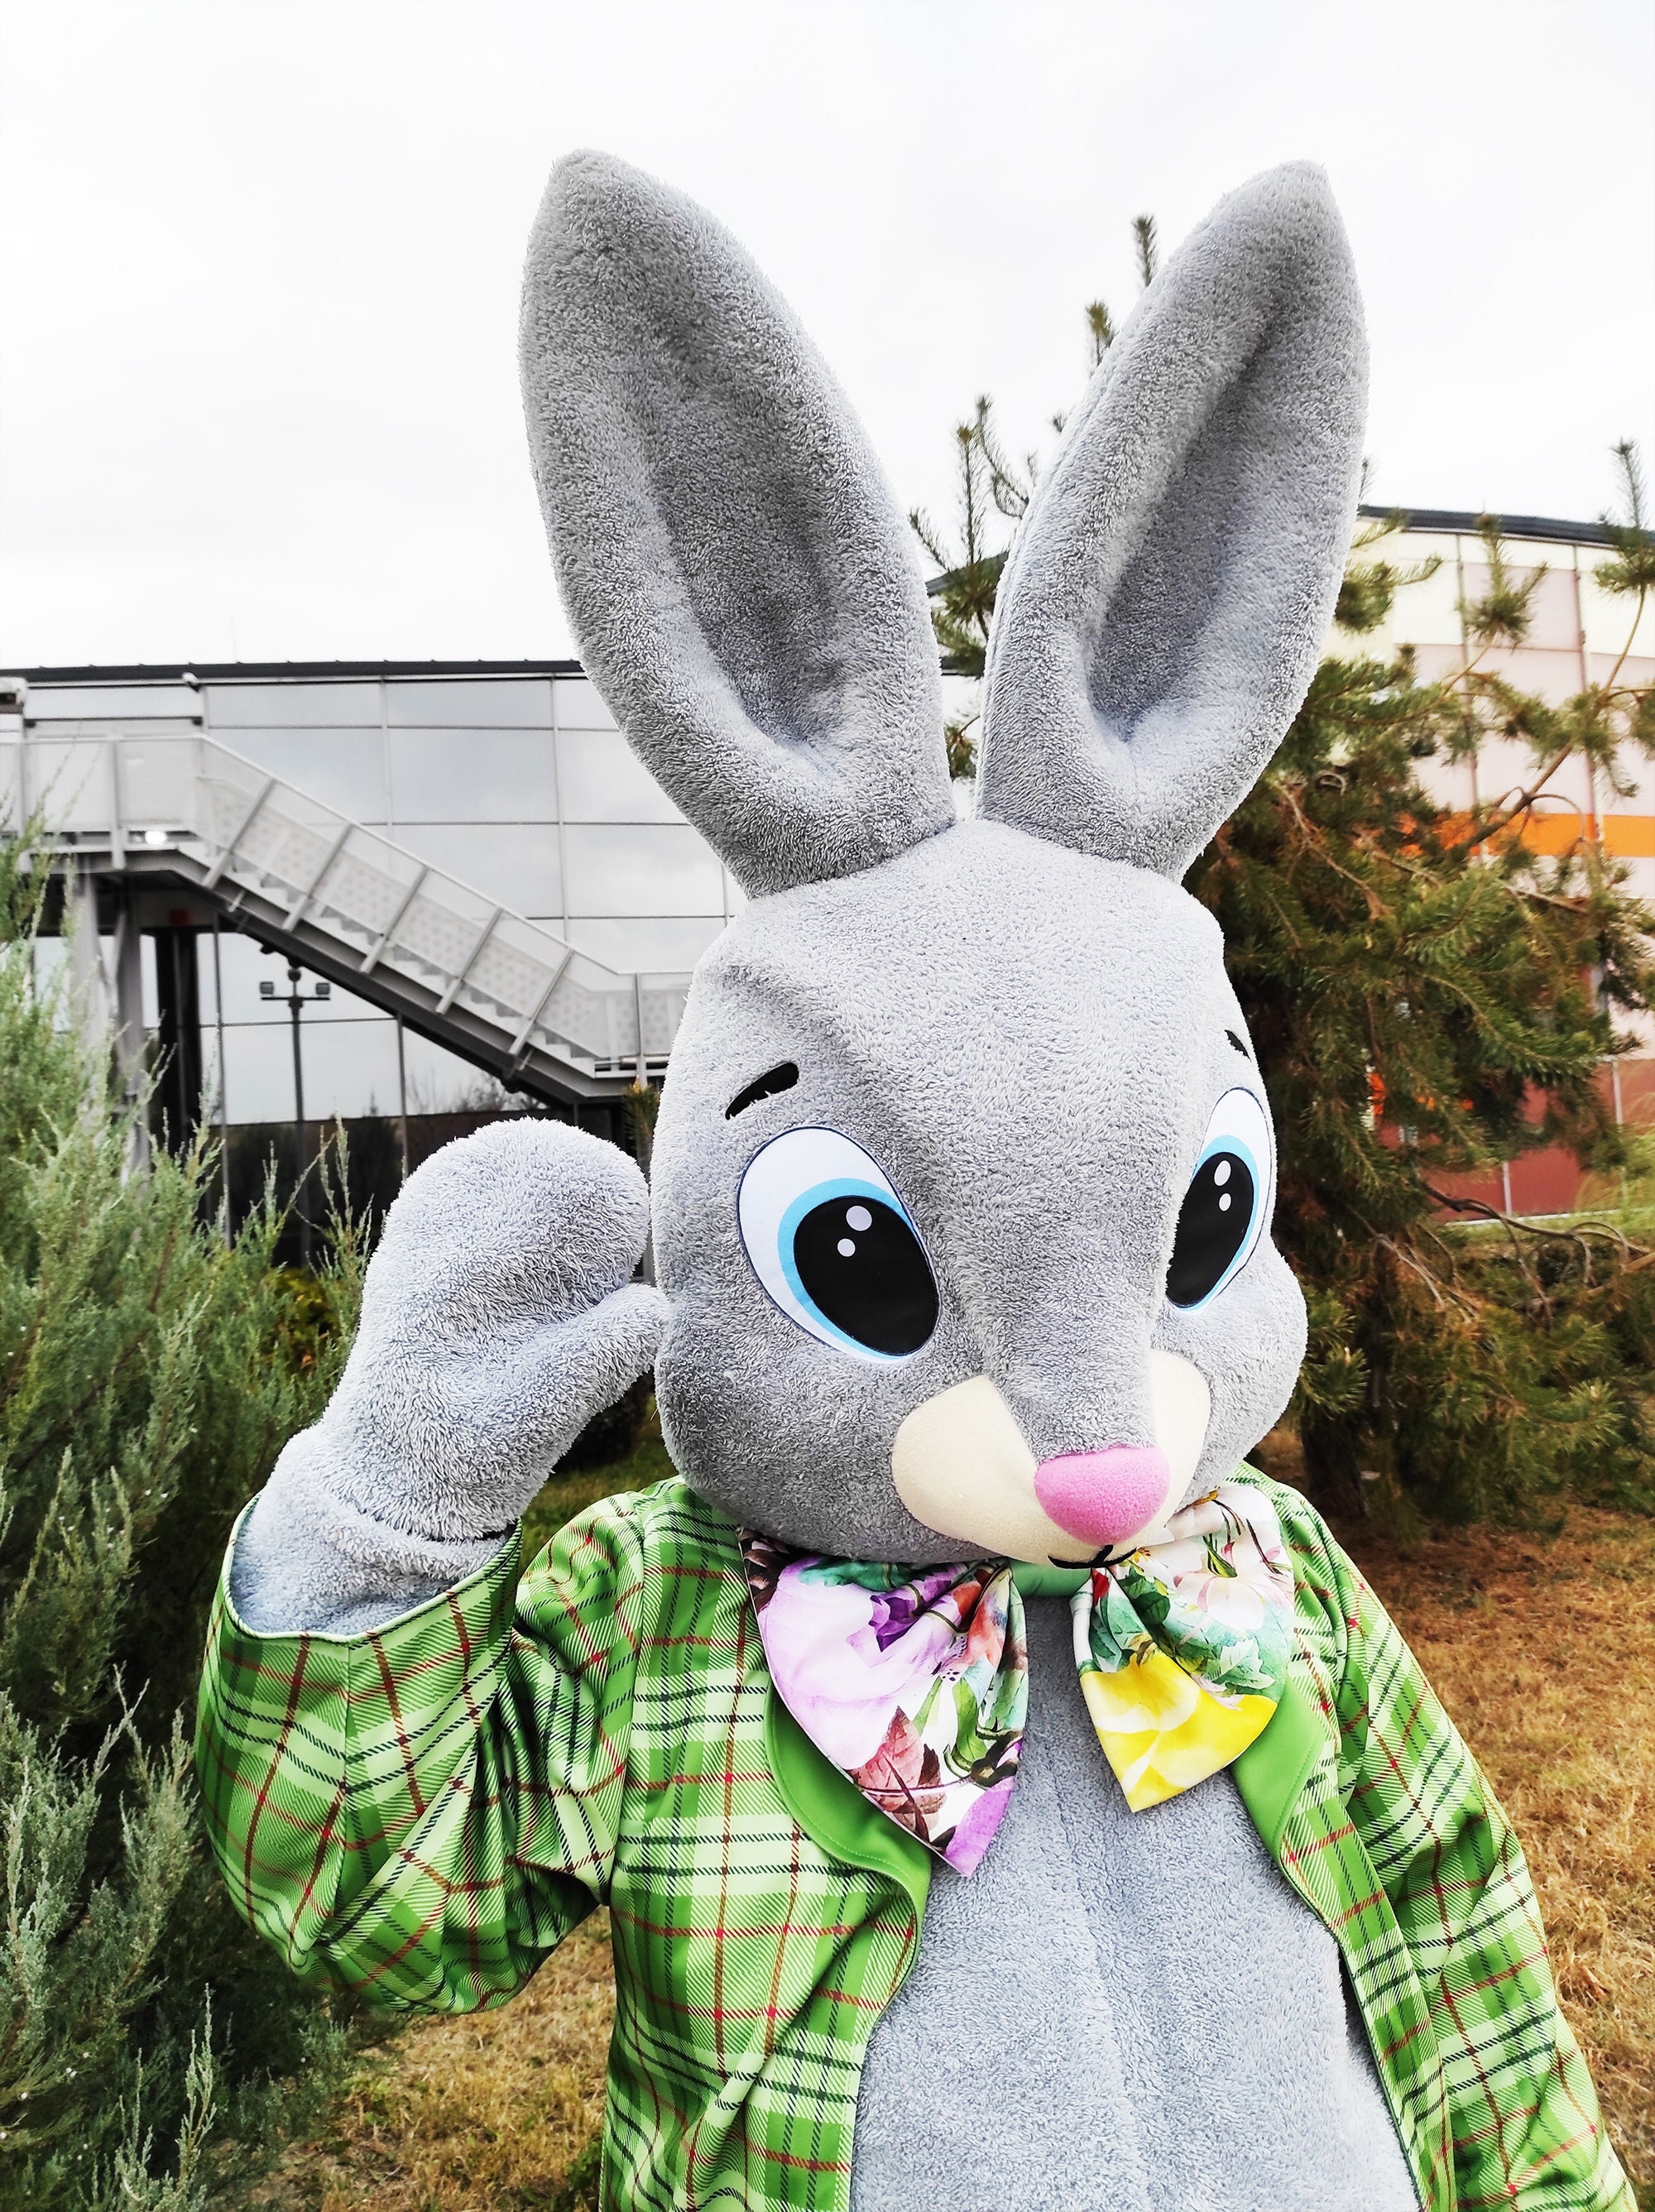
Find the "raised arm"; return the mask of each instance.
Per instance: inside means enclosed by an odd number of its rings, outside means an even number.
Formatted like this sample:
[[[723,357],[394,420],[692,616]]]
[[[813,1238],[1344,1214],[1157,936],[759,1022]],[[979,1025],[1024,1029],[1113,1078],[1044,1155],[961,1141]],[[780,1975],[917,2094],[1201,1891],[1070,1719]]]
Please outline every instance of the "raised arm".
[[[636,1171],[612,1148],[555,1124],[500,1126],[445,1150],[415,1176],[392,1211],[367,1282],[362,1330],[338,1392],[319,1426],[291,1443],[234,1538],[210,1632],[199,1709],[198,1761],[211,1841],[234,1899],[295,1966],[399,2003],[459,2010],[503,1999],[605,1892],[626,1761],[639,1589],[636,1533],[624,1500],[606,1501],[569,1527],[520,1592],[516,1517],[578,1430],[653,1358],[665,1302],[630,1277],[642,1241],[646,1202]]]
[[[537,1120],[498,1124],[441,1149],[413,1176],[392,1208],[366,1279],[359,1334],[338,1389],[319,1424],[291,1441],[237,1537],[230,1579],[234,1607],[247,1626],[265,1632],[305,1629],[345,1634],[374,1625],[476,1573],[501,1547],[554,1465],[593,1415],[615,1401],[655,1357],[666,1304],[653,1287],[630,1280],[648,1231],[648,1194],[636,1166],[617,1148],[561,1123]]]

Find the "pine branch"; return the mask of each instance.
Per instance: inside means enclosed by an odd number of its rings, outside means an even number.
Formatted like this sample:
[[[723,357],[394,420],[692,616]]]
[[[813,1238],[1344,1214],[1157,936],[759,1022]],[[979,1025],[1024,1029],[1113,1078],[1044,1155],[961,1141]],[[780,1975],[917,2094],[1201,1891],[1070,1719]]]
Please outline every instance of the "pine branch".
[[[1640,627],[1652,586],[1655,588],[1655,536],[1647,526],[1640,461],[1635,442],[1622,440],[1613,449],[1621,469],[1628,519],[1624,524],[1605,514],[1601,519],[1618,551],[1616,559],[1597,566],[1593,575],[1601,588],[1616,594],[1634,596],[1635,603],[1627,637],[1603,689],[1611,692],[1617,684]]]
[[[1157,270],[1158,246],[1156,222],[1153,215],[1142,214],[1134,218],[1133,228],[1136,251],[1138,271],[1141,286],[1147,289],[1153,280]]]

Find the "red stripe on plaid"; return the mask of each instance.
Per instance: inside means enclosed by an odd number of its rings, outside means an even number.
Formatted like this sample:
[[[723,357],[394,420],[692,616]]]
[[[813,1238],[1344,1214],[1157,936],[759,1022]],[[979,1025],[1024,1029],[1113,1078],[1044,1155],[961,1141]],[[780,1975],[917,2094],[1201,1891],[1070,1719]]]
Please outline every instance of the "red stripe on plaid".
[[[859,2071],[873,2027],[913,1963],[919,1929],[910,1902],[881,1876],[833,1861],[794,1825],[768,1771],[762,1735],[768,1685],[731,1524],[675,1481],[642,1496],[604,1502],[563,1533],[518,1585],[512,1557],[381,1631],[375,1666],[362,1667],[362,1641],[329,1645],[344,1680],[301,1661],[297,1639],[259,1639],[220,1613],[203,1692],[200,1771],[213,1844],[247,1908],[299,1963],[392,2002],[454,2009],[501,2002],[599,1896],[611,1901],[618,1993],[602,2191],[605,2212],[846,2212]],[[1296,1565],[1295,1680],[1327,1728],[1327,1748],[1283,1826],[1282,1872],[1336,1935],[1428,2212],[1629,2212],[1630,2199],[1597,2122],[1589,2079],[1556,2010],[1525,1869],[1492,1798],[1390,1624],[1304,1501],[1269,1486]]]

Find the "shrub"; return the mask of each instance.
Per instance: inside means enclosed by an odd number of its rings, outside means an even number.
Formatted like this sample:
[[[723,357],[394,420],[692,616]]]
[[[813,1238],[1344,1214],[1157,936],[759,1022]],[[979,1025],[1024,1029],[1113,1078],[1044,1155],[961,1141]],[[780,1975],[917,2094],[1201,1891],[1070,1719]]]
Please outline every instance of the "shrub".
[[[212,2136],[256,2141],[270,2124],[283,2077],[310,2074],[340,2047],[340,2031],[234,1916],[202,1856],[188,1755],[191,1710],[208,1607],[233,1518],[289,1434],[314,1418],[332,1385],[353,1318],[358,1256],[347,1228],[319,1279],[297,1285],[270,1265],[279,1224],[267,1207],[228,1246],[215,1228],[210,1164],[202,1153],[142,1158],[139,1124],[111,1087],[103,1050],[81,1036],[65,986],[38,982],[33,936],[40,895],[21,841],[0,848],[0,1803],[5,1821],[4,2033],[0,2038],[0,2207],[48,2212],[118,2202],[183,2212],[204,2202]]]

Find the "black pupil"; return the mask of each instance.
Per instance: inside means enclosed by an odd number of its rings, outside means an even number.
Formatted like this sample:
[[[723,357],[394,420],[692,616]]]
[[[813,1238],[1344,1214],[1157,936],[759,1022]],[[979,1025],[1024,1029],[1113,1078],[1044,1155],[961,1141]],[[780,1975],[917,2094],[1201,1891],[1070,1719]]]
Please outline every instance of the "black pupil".
[[[930,1338],[939,1311],[936,1287],[925,1256],[915,1234],[899,1212],[875,1197],[838,1196],[809,1210],[794,1232],[794,1261],[800,1281],[822,1314],[845,1334],[873,1351],[899,1356],[916,1351]]]
[[[1214,1290],[1244,1243],[1251,1224],[1255,1199],[1254,1177],[1246,1162],[1235,1152],[1222,1152],[1205,1159],[1192,1180],[1179,1217],[1167,1280],[1167,1298],[1177,1307],[1196,1305]]]

